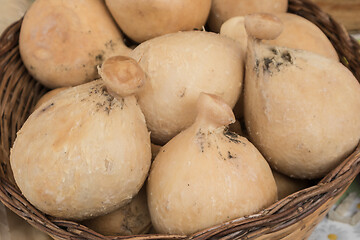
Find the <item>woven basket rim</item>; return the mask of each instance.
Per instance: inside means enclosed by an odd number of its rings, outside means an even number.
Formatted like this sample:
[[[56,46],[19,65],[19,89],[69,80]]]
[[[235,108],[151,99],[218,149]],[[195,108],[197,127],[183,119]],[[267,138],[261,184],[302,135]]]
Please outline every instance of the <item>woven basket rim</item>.
[[[44,232],[61,239],[187,239],[198,239],[221,238],[228,239],[241,238],[251,239],[286,228],[310,215],[328,200],[340,195],[360,172],[360,145],[341,164],[321,180],[318,184],[295,193],[279,201],[257,214],[236,219],[198,232],[189,236],[154,234],[120,237],[106,237],[75,222],[52,218],[44,215],[30,204],[21,194],[18,188],[12,184],[13,180],[3,177],[0,170],[0,200],[3,204],[32,225]],[[356,78],[360,81],[360,47],[356,40],[349,35],[344,28],[331,17],[310,1],[306,0],[289,0],[289,11],[307,18],[323,30],[333,44],[340,56],[341,62],[352,71]],[[18,51],[18,34],[21,24],[21,20],[11,25],[2,35],[0,39],[0,91],[7,87],[4,79],[9,77],[6,63],[14,58],[14,52]],[[2,122],[6,111],[2,96],[0,104],[0,111],[2,115]],[[0,148],[2,152],[9,153],[9,144],[4,144],[2,139]],[[33,87],[43,92],[47,90],[35,82]],[[30,103],[26,107],[30,112]],[[4,135],[3,128],[0,135]]]

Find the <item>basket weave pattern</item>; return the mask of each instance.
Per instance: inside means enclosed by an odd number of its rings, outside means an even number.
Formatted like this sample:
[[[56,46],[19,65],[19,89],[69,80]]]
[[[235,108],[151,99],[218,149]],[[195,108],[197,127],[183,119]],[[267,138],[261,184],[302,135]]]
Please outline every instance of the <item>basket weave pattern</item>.
[[[77,223],[49,217],[40,212],[27,201],[15,185],[9,161],[10,149],[16,137],[16,133],[28,117],[37,101],[48,90],[30,76],[22,63],[19,53],[18,44],[19,32],[21,25],[21,20],[10,26],[0,38],[0,112],[1,116],[0,131],[0,199],[2,203],[35,227],[49,234],[57,239],[90,239],[94,240],[109,239],[214,239],[307,239],[316,225],[325,215],[331,206],[342,194],[360,171],[360,151],[359,147],[341,164],[324,178],[316,185],[296,193],[276,203],[258,214],[234,220],[202,231],[189,236],[167,235],[150,235],[119,237],[106,237],[91,230]],[[345,29],[319,8],[307,0],[289,0],[289,12],[295,13],[306,18],[317,25],[328,37],[336,49],[343,64],[350,69],[358,80],[360,80],[360,47],[355,40],[348,35]]]

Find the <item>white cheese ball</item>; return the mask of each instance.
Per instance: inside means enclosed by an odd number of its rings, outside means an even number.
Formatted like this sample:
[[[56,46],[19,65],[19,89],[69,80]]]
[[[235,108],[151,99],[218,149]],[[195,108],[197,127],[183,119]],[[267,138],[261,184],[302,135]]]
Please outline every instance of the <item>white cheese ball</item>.
[[[178,135],[161,148],[153,163],[149,176],[147,189],[149,209],[153,226],[157,232],[171,234],[188,234],[240,217],[258,212],[277,200],[277,188],[269,165],[256,148],[246,139],[226,130],[224,126],[235,120],[230,108],[224,102],[213,96],[202,95],[200,101],[206,104],[200,104],[200,112],[196,121],[193,125]]]
[[[135,59],[146,73],[148,80],[143,89],[139,94],[139,103],[144,114],[154,143],[161,144],[165,143],[181,131],[190,126],[194,121],[196,114],[195,106],[200,92],[205,92],[214,94],[223,98],[227,104],[233,107],[239,97],[241,89],[243,77],[243,53],[238,45],[235,41],[214,33],[198,31],[172,33],[171,34],[152,39],[141,44],[130,54]]]
[[[227,20],[233,17],[238,16],[244,16],[249,14],[258,13],[283,13],[287,11],[288,5],[288,0],[212,0],[212,4],[208,20],[208,24],[211,30],[215,32],[219,32],[221,25]]]
[[[144,117],[137,103],[135,96],[131,96],[120,98],[111,96],[104,87],[103,81],[99,80],[62,91],[33,112],[18,133],[17,137],[11,152],[10,160],[16,182],[25,197],[37,208],[47,214],[60,218],[80,220],[108,213],[124,205],[139,191],[145,180],[150,166],[151,156],[150,138],[146,126]]]
[[[84,225],[101,234],[108,236],[145,234],[150,230],[151,226],[151,221],[147,203],[147,196],[144,186],[137,195],[127,204],[111,213],[81,222]]]
[[[176,32],[197,29],[201,29],[205,24],[208,17],[211,5],[211,0],[173,0],[169,1],[159,0],[105,0],[106,4],[117,23],[127,36],[135,41],[140,43],[155,37]]]
[[[78,85],[98,78],[96,66],[100,64],[107,58],[111,56],[121,54],[126,55],[130,50],[124,45],[121,33],[102,0],[73,1],[71,0],[36,0],[25,15],[21,28],[19,40],[19,47],[22,60],[29,73],[46,87],[53,88]]]
[[[283,24],[283,31],[276,39],[263,41],[265,43],[276,46],[281,46],[296,49],[300,49],[312,52],[337,61],[340,60],[335,49],[330,41],[324,33],[314,24],[308,20],[295,14],[285,13],[280,13],[275,15],[280,19]],[[226,21],[221,27],[220,34],[231,38],[239,42],[243,50],[246,50],[248,37],[244,26],[245,17],[241,16],[237,16]]]
[[[244,98],[244,111],[245,123],[251,140],[268,161],[274,169],[291,177],[306,179],[313,179],[322,177],[332,170],[354,150],[360,139],[360,84],[350,71],[339,62],[307,51],[267,45],[250,37],[248,44]],[[252,21],[268,20],[261,15],[254,15],[245,18],[245,24],[248,34],[257,33]]]

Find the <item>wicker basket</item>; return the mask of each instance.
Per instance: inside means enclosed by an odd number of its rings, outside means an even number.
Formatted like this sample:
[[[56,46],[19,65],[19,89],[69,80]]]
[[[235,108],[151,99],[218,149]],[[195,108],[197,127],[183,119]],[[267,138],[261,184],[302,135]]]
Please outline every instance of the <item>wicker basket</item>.
[[[0,199],[2,203],[35,227],[58,239],[137,239],[249,239],[307,239],[315,227],[350,184],[360,171],[360,151],[359,147],[340,165],[330,173],[316,185],[291,195],[259,213],[251,216],[234,220],[196,233],[191,236],[165,235],[150,235],[119,237],[106,237],[91,230],[77,223],[53,218],[45,215],[33,207],[24,197],[14,183],[9,161],[9,153],[17,132],[29,115],[36,102],[47,90],[30,76],[23,65],[19,54],[18,43],[19,32],[21,20],[8,28],[0,38],[0,111],[1,115],[0,164]],[[344,29],[318,7],[306,0],[289,0],[289,12],[295,13],[304,17],[319,26],[330,39],[337,51],[344,65],[352,71],[358,80],[360,80],[360,47],[355,40],[350,37]]]

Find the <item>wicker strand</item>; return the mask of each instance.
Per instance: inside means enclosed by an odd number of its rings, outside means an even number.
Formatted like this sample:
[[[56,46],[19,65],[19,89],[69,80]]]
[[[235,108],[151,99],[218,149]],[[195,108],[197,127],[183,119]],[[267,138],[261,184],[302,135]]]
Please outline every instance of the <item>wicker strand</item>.
[[[318,6],[307,0],[289,0],[289,7],[288,11],[303,17],[309,20],[319,27],[326,35],[332,43],[339,55],[339,57],[343,64],[349,68],[353,73],[356,78],[360,81],[360,60],[360,47],[356,40],[348,34],[344,27],[327,14],[322,11]]]

